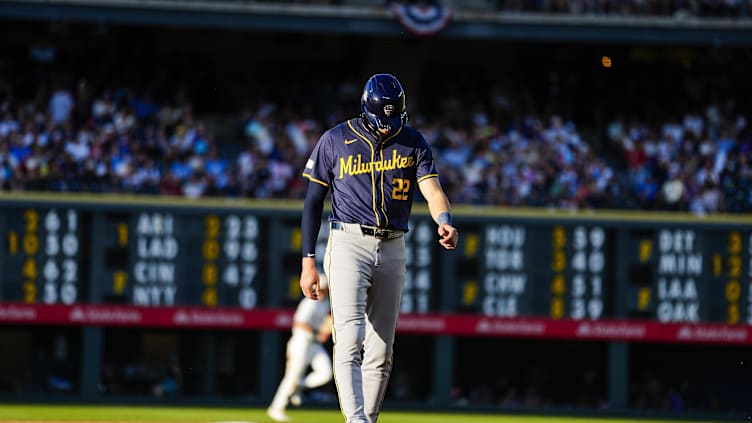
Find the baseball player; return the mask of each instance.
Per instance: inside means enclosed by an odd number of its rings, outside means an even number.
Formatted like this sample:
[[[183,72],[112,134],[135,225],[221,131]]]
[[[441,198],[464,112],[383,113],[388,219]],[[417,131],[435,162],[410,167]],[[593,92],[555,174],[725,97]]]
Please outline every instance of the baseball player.
[[[331,333],[330,307],[327,298],[327,278],[323,275],[319,280],[320,302],[304,297],[299,303],[293,318],[292,335],[287,344],[286,351],[286,370],[274,398],[267,410],[268,416],[274,420],[280,422],[291,421],[290,417],[286,413],[288,402],[295,406],[301,406],[301,393],[304,388],[311,389],[324,385],[332,379],[332,370],[331,359],[322,344],[328,340]],[[304,374],[310,365],[312,372],[307,375]]]
[[[303,257],[300,285],[305,296],[312,299],[321,299],[321,278],[315,266],[315,243],[318,235],[325,196],[331,191],[332,212],[329,218],[330,233],[324,259],[324,270],[328,278],[333,322],[334,370],[340,405],[347,423],[376,423],[392,368],[393,343],[406,271],[405,234],[414,196],[418,189],[427,201],[431,215],[437,224],[438,241],[445,249],[454,249],[458,241],[458,232],[452,225],[449,202],[440,185],[432,154],[422,135],[406,124],[408,118],[403,88],[397,78],[389,74],[375,74],[367,80],[361,98],[361,115],[337,125],[325,132],[315,146],[302,175],[310,180],[302,214]]]

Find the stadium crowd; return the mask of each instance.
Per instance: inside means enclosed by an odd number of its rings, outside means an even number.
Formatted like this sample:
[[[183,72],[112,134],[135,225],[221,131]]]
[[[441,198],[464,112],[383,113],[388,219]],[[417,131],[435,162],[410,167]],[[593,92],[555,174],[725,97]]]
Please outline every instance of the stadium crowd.
[[[623,152],[630,192],[643,208],[650,209],[689,210],[698,214],[725,212],[741,213],[750,209],[752,196],[752,137],[745,118],[735,110],[734,103],[730,102],[724,105],[710,104],[703,113],[688,113],[683,118],[655,124],[634,120],[616,119],[608,125],[608,138],[613,146]]]
[[[652,123],[626,118],[614,119],[605,130],[606,149],[623,153],[620,161],[595,152],[596,142],[585,142],[575,123],[553,114],[545,117],[511,111],[509,102],[494,102],[490,109],[479,105],[470,108],[458,95],[443,99],[437,119],[429,120],[415,112],[410,123],[420,129],[433,148],[446,190],[454,203],[565,208],[628,208],[689,210],[696,213],[742,212],[752,207],[752,164],[749,159],[752,143],[746,121],[731,104],[711,104],[701,113],[689,113],[680,119]],[[80,192],[120,192],[182,196],[193,198],[212,196],[267,198],[302,198],[306,184],[298,174],[324,127],[348,117],[345,105],[322,118],[264,101],[240,114],[237,136],[219,143],[207,124],[196,116],[189,100],[155,101],[149,93],[126,89],[95,89],[83,78],[71,89],[60,87],[32,101],[13,101],[9,95],[0,101],[0,185],[7,190],[38,190]],[[352,83],[340,86],[338,94],[349,102],[357,101],[358,86]]]

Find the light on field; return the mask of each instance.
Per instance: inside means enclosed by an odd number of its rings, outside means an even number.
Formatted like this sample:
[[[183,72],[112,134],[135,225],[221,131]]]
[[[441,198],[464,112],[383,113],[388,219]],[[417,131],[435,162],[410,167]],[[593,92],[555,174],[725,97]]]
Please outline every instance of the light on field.
[[[612,65],[612,61],[610,57],[608,56],[602,56],[601,61],[602,66],[606,68],[610,68]]]

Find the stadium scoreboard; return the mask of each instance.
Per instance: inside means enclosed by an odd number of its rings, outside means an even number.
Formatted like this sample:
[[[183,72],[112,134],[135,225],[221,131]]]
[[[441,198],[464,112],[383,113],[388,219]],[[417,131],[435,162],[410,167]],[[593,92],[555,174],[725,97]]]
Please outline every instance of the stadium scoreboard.
[[[463,282],[459,288],[460,310],[477,312],[487,315],[514,317],[527,315],[546,316],[555,319],[597,319],[610,315],[612,294],[611,280],[613,267],[611,246],[613,237],[608,229],[601,226],[555,224],[546,226],[520,224],[493,223],[482,225],[473,225],[460,246],[460,254],[466,256],[460,270]]]
[[[731,324],[752,323],[752,231],[740,227],[721,230],[711,228],[702,230],[689,227],[677,227],[638,231],[630,233],[627,254],[629,281],[629,312],[631,316],[657,320],[661,322],[687,321],[691,322],[710,321]]]
[[[102,280],[111,282],[103,286],[104,297],[110,301],[147,306],[199,305],[210,307],[221,305],[252,309],[258,304],[260,292],[259,276],[261,272],[259,256],[261,233],[259,218],[251,214],[237,213],[187,213],[156,211],[143,211],[134,213],[105,213],[104,231],[99,236],[105,255],[105,273]]]
[[[414,213],[406,238],[407,270],[401,312],[412,314],[453,313],[500,317],[532,317],[559,320],[647,320],[665,323],[688,322],[713,322],[731,325],[752,324],[752,231],[749,225],[732,222],[682,222],[534,216],[457,215],[456,223],[462,235],[457,250],[448,254],[438,244],[435,224],[425,212]],[[299,208],[278,208],[134,205],[114,203],[32,202],[5,203],[0,219],[2,235],[0,301],[9,303],[50,304],[100,303],[150,307],[187,306],[250,309],[272,306],[293,306],[300,297],[299,280],[301,235]],[[317,246],[317,258],[324,257],[329,224],[323,219]]]

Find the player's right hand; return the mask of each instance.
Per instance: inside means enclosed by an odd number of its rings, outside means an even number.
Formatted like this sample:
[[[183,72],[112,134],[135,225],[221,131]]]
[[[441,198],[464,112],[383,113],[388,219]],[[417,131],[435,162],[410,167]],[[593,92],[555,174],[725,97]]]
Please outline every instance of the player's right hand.
[[[315,262],[313,258],[303,257],[302,268],[300,279],[300,286],[303,293],[306,297],[313,300],[317,300],[320,298],[319,291],[319,275],[315,265]]]
[[[457,229],[453,226],[446,223],[444,223],[438,227],[438,233],[440,237],[439,243],[446,249],[450,250],[455,248],[457,246],[459,234]]]

